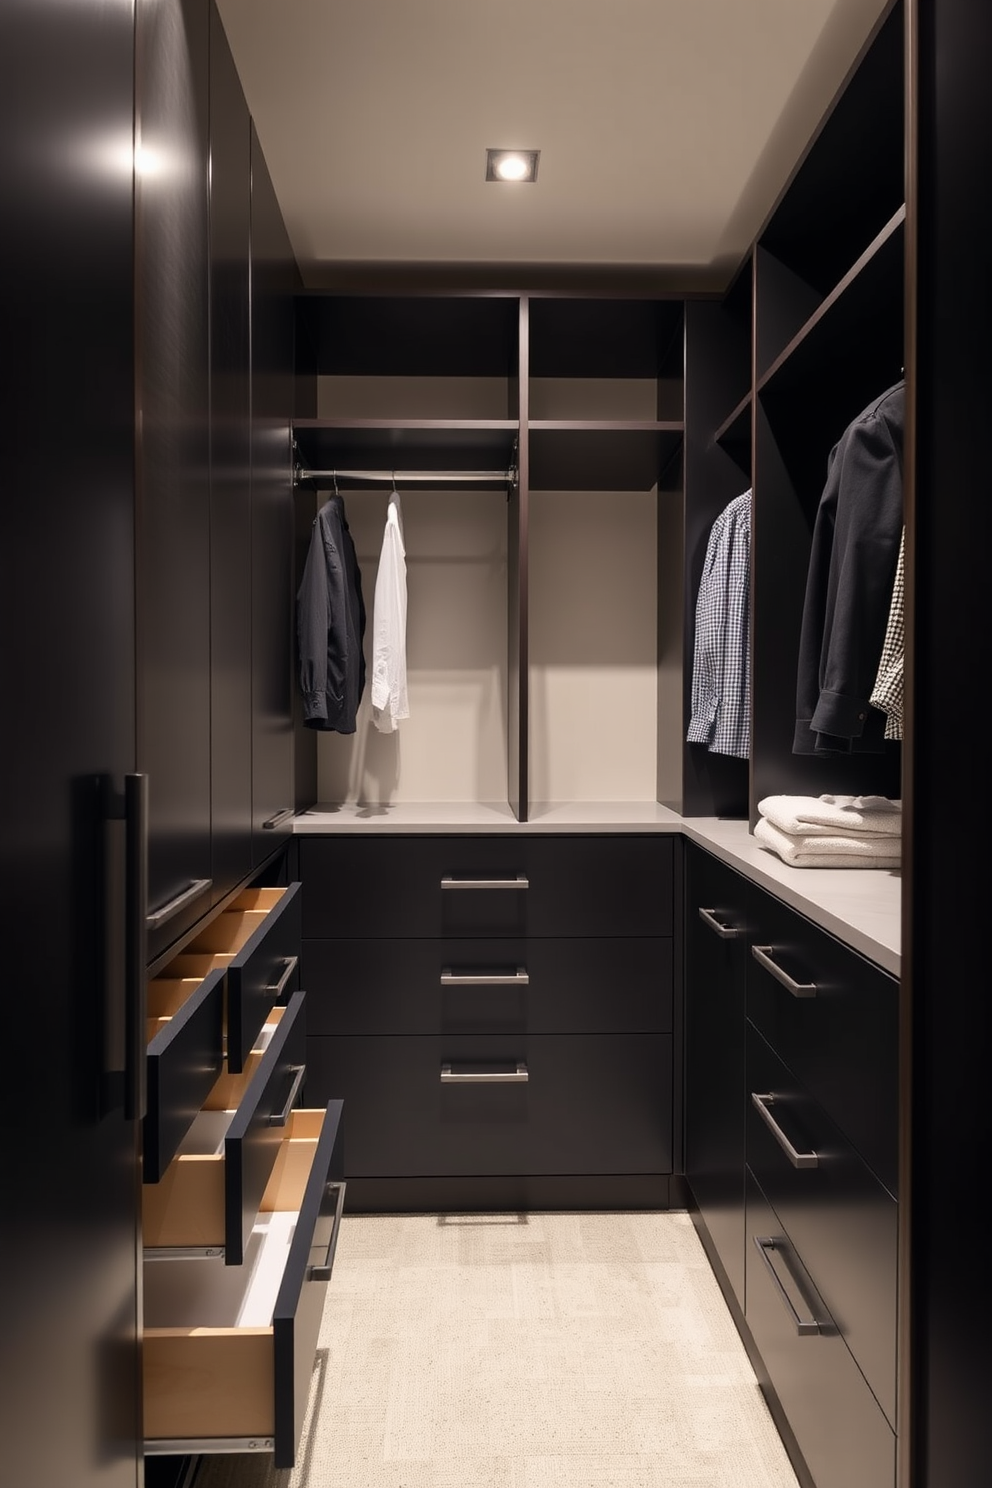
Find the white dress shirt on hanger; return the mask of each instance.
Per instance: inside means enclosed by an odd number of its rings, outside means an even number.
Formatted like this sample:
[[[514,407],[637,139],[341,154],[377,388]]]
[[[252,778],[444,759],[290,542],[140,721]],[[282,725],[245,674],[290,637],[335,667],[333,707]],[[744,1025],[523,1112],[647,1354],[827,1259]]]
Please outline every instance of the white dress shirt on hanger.
[[[390,495],[374,594],[373,644],[371,698],[373,723],[382,733],[394,732],[400,720],[409,717],[407,690],[406,643],[407,590],[405,551],[399,494],[394,490]]]

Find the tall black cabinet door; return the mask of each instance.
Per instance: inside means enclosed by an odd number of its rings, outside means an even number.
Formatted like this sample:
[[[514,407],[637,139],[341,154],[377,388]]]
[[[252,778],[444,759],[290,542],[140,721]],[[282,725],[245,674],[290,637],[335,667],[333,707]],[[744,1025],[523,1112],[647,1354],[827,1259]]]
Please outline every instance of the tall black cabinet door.
[[[294,803],[294,742],[292,718],[293,514],[291,440],[294,382],[294,294],[297,270],[282,215],[256,134],[252,128],[251,149],[252,582],[252,693],[253,857],[257,864],[285,839]]]
[[[210,6],[210,390],[211,436],[210,489],[211,703],[212,895],[216,901],[250,872],[251,866],[252,771],[251,766],[251,414],[249,349],[250,118],[219,14]]]
[[[149,903],[154,912],[149,950],[161,950],[207,908],[211,873],[210,816],[210,529],[208,340],[208,11],[206,0],[140,0],[137,9],[137,111],[139,138],[136,252],[139,448],[139,762],[150,779]]]
[[[2,1089],[11,1121],[0,1154],[0,1476],[4,1483],[91,1488],[135,1488],[139,1441],[136,1128],[102,1075],[105,953],[100,776],[111,776],[117,789],[134,766],[133,377],[132,236],[133,7],[129,0],[26,0],[0,7],[0,170],[4,207],[0,249],[0,490],[0,670],[3,825],[0,835],[2,941],[8,991],[3,1022],[14,1056],[5,1065]]]
[[[746,911],[744,879],[707,853],[689,843],[686,848],[686,1175],[711,1245],[742,1310],[744,1303],[745,1242],[745,997]]]

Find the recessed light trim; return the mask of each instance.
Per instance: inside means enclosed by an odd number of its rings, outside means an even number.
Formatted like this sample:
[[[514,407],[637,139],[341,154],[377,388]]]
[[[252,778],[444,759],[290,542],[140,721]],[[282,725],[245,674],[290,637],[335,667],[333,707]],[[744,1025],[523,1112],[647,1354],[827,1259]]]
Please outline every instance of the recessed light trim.
[[[487,148],[486,181],[526,183],[536,181],[540,150],[528,150],[504,148]]]

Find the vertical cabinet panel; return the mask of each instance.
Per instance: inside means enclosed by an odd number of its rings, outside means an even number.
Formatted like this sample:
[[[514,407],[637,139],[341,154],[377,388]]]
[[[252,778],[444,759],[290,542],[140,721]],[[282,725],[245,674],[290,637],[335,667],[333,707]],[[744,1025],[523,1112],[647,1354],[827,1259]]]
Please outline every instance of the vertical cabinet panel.
[[[133,1488],[138,1478],[136,1131],[112,1082],[103,1082],[102,1022],[120,1003],[104,1003],[106,954],[120,955],[123,928],[104,939],[101,775],[121,780],[134,766],[134,673],[133,192],[127,168],[133,129],[133,6],[125,0],[32,1],[3,7],[0,19],[0,162],[5,220],[0,239],[0,377],[4,389],[0,439],[0,616],[0,687],[5,704],[2,752],[5,782],[0,852],[5,960],[16,995],[8,998],[4,1021],[19,1053],[4,1074],[5,1099],[18,1121],[30,1111],[31,1140],[8,1139],[0,1162],[4,1200],[0,1277],[0,1476],[4,1483],[91,1488]]]
[[[254,129],[251,134],[251,367],[252,389],[251,497],[252,581],[252,859],[257,864],[288,835],[287,823],[294,804],[294,751],[292,674],[292,575],[294,532],[291,445],[291,422],[294,388],[294,317],[295,263],[272,184]]]
[[[140,133],[136,245],[139,447],[139,764],[150,776],[149,901],[152,910],[162,908],[199,881],[210,880],[210,667],[208,292],[208,9],[196,0],[167,0],[139,7],[137,35],[137,103]],[[193,922],[206,903],[202,893],[152,931],[152,954]]]
[[[252,731],[251,726],[251,404],[249,351],[250,117],[219,16],[211,7],[210,60],[210,414],[211,418],[210,559],[211,644],[210,648],[212,848],[213,898],[218,899],[251,870]]]
[[[743,878],[690,844],[687,848],[686,902],[686,1175],[713,1248],[739,1304],[744,1307],[745,1025],[746,886]]]

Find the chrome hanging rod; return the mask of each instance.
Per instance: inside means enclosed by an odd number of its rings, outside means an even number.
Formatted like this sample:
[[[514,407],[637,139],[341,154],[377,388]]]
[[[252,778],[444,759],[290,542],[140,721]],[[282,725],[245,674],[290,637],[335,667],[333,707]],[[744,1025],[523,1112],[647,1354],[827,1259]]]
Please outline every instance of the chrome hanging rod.
[[[514,470],[431,471],[373,470],[314,470],[297,467],[294,473],[294,483],[312,482],[321,485],[354,480],[376,484],[406,485],[411,484],[434,485],[451,484],[466,485],[470,484],[511,485],[516,483],[518,473]]]

